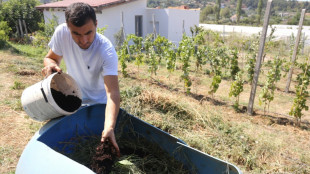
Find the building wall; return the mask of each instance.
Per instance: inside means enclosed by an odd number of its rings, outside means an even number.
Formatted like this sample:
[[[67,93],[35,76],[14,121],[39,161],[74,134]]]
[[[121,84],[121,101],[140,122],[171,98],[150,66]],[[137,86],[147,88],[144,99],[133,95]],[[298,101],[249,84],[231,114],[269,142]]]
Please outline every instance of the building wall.
[[[172,9],[167,9],[168,11],[169,20],[168,31],[168,39],[172,41],[174,43],[178,45],[177,43],[178,43],[182,40],[183,30],[183,19],[184,21],[184,26],[185,32],[187,36],[191,36],[190,27],[194,27],[195,25],[199,26],[199,16],[200,10],[192,10]]]
[[[53,15],[57,16],[58,18],[58,22],[59,24],[64,23],[65,23],[65,18],[64,11],[60,10],[62,11],[52,10],[54,11],[45,10],[43,11],[44,17],[44,19],[45,23],[49,23],[49,19],[52,19]]]
[[[154,13],[155,23],[156,33],[167,38],[168,38],[168,24],[169,20],[168,14],[166,9],[153,9],[149,8],[147,9],[146,10],[146,17],[147,21],[146,22],[147,29],[147,33],[153,33],[153,15]]]
[[[146,10],[146,0],[138,0],[132,2],[105,9],[103,9],[102,14],[97,14],[98,26],[99,28],[103,27],[107,25],[107,29],[105,32],[105,36],[106,36],[114,43],[115,43],[114,38],[114,34],[121,30],[121,14],[123,11],[123,18],[125,33],[128,34],[134,34],[135,32],[135,16],[138,15],[142,15],[143,17],[142,22],[143,27],[142,25],[143,38],[146,34],[146,20],[145,18],[146,14],[145,8]]]

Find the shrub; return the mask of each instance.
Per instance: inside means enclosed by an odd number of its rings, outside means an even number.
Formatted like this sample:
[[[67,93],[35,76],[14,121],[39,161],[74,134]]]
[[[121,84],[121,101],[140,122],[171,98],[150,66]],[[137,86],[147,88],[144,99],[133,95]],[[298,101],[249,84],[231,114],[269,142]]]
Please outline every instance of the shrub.
[[[0,24],[0,48],[4,47],[4,46],[6,42],[9,38],[9,33],[11,30],[11,29],[8,25],[6,21],[1,21]]]

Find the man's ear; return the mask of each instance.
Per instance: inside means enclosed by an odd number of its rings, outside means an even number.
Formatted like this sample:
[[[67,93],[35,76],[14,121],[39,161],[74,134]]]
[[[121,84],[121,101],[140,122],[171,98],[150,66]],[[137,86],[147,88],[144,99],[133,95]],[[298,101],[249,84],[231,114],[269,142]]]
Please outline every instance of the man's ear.
[[[97,19],[95,25],[96,27],[97,29]]]

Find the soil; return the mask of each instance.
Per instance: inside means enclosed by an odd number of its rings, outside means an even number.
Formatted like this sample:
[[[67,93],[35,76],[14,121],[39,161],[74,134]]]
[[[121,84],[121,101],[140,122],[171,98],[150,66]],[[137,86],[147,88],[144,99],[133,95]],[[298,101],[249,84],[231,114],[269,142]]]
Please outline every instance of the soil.
[[[111,170],[115,160],[117,156],[116,151],[114,147],[109,141],[104,141],[106,142],[102,142],[97,146],[95,154],[92,159],[91,166],[90,168],[96,173],[99,174],[106,173],[110,173]]]
[[[63,93],[56,90],[52,88],[51,89],[52,95],[55,101],[59,107],[68,112],[73,112],[77,110],[81,105],[82,101],[81,99],[75,96],[71,95],[67,95],[67,96],[63,94]]]

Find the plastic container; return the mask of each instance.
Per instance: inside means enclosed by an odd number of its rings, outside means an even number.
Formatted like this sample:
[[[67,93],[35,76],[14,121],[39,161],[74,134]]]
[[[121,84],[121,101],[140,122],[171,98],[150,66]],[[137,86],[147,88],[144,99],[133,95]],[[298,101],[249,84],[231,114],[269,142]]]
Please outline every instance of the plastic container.
[[[93,106],[82,107],[75,113],[69,116],[54,119],[45,124],[32,138],[23,151],[15,171],[16,174],[96,174],[84,165],[56,151],[55,149],[62,150],[62,152],[71,153],[69,146],[61,142],[68,142],[68,140],[77,136],[100,136],[104,127],[106,105],[104,104],[91,105]],[[170,156],[179,161],[183,164],[185,168],[189,170],[189,173],[196,174],[242,174],[239,168],[234,165],[193,148],[189,146],[182,140],[132,115],[127,114],[125,110],[120,109],[115,128],[115,134],[117,137],[121,133],[131,132],[133,140],[142,137],[157,145],[167,152]],[[162,173],[167,173],[164,169]]]
[[[39,121],[44,121],[59,117],[59,116],[68,115],[72,114],[78,110],[81,105],[82,101],[82,95],[81,91],[79,87],[73,78],[67,74],[63,73],[54,73],[49,76],[43,80],[29,87],[24,90],[21,97],[21,101],[23,108],[28,115],[33,119]]]

